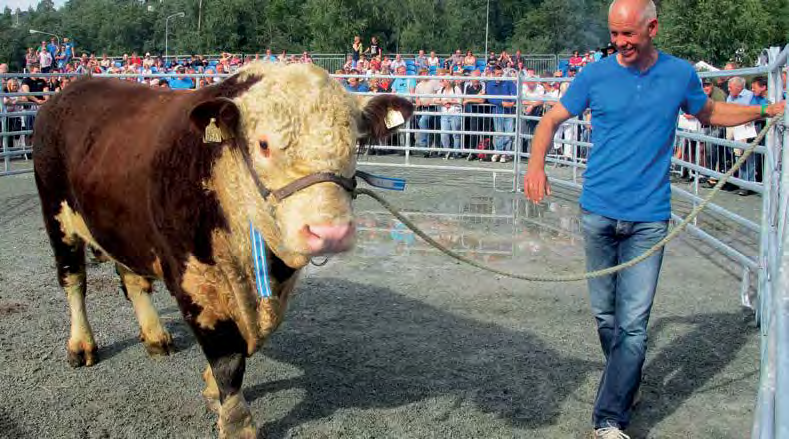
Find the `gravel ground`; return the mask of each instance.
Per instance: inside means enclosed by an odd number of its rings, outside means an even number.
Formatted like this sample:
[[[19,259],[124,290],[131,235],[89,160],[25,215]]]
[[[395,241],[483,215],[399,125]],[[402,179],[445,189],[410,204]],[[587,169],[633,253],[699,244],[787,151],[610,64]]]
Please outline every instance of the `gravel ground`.
[[[454,263],[415,240],[368,198],[357,201],[360,231],[357,250],[331,259],[325,267],[308,267],[282,327],[262,350],[248,361],[244,392],[264,437],[355,438],[574,438],[588,436],[592,404],[603,363],[583,283],[556,284],[526,283],[498,277]],[[68,335],[68,307],[55,278],[54,261],[43,228],[32,174],[0,178],[0,367],[0,438],[215,438],[214,418],[200,398],[205,360],[167,291],[159,283],[153,299],[178,348],[170,357],[149,358],[137,338],[138,330],[131,306],[122,295],[110,264],[88,266],[88,312],[99,346],[100,363],[91,368],[71,369],[66,362],[65,345]],[[698,241],[684,237],[669,245],[650,327],[643,397],[630,432],[634,438],[741,438],[749,435],[758,380],[758,332],[739,309],[739,269]],[[386,196],[407,211],[433,236],[455,249],[496,266],[520,272],[574,273],[584,266],[577,217],[577,193],[557,187],[549,205],[535,207],[510,194],[492,191],[490,174],[465,175],[428,171],[378,170],[382,173],[409,176],[409,190]],[[758,198],[726,195],[732,203],[758,213]],[[755,237],[736,235],[744,248],[755,248]],[[735,228],[711,216],[708,221],[724,232]]]

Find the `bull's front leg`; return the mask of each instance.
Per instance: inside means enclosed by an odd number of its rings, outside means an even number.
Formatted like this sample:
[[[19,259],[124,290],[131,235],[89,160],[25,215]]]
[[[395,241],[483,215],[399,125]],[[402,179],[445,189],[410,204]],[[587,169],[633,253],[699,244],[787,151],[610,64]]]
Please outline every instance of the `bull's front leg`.
[[[218,422],[220,438],[256,438],[257,430],[250,411],[241,391],[245,369],[247,343],[232,320],[217,322],[213,329],[205,329],[195,322],[193,328],[200,344],[207,358],[209,365],[204,374],[207,386],[203,394],[209,402],[209,407],[215,409],[218,405],[219,418]]]

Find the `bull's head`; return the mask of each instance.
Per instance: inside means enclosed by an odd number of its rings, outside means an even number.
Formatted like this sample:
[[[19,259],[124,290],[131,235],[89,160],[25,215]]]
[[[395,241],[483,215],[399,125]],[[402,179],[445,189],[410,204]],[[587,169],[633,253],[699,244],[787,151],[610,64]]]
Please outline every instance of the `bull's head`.
[[[357,142],[384,138],[396,128],[387,123],[387,115],[408,120],[414,110],[410,101],[391,95],[382,95],[364,99],[353,96],[323,70],[311,65],[279,65],[255,63],[242,70],[235,80],[253,84],[231,99],[220,97],[203,102],[192,111],[192,119],[199,130],[215,129],[222,134],[222,145],[227,148],[214,167],[213,182],[223,208],[240,233],[251,221],[262,233],[272,251],[289,265],[295,268],[305,265],[312,256],[341,252],[352,248],[355,232],[349,183],[355,174]],[[325,181],[300,187],[306,176],[338,176],[335,181]]]

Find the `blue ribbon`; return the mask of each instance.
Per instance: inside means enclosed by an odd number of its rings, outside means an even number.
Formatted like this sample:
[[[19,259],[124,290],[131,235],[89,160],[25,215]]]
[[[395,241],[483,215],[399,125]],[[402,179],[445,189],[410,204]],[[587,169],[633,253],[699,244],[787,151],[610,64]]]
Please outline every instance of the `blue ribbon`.
[[[253,251],[252,251],[254,266],[254,272],[257,292],[260,297],[265,298],[270,298],[272,294],[269,282],[265,243],[262,234],[254,227],[250,220],[250,235]]]

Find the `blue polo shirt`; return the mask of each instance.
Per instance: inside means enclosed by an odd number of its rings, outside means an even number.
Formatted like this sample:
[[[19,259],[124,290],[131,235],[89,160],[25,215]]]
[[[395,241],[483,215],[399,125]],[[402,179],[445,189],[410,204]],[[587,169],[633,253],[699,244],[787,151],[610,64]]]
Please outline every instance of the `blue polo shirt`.
[[[492,96],[511,96],[515,97],[517,94],[516,84],[512,81],[494,80],[495,81],[490,81],[485,84],[486,89],[485,94]],[[494,106],[493,111],[496,114],[513,114],[515,111],[515,107],[503,107],[502,103],[506,100],[499,98],[488,98],[487,102]],[[515,99],[506,99],[509,102],[515,102]]]
[[[392,83],[391,88],[393,93],[402,94],[408,94],[411,89],[415,88],[416,84],[416,79],[396,78]]]
[[[572,114],[579,115],[587,108],[591,108],[592,138],[593,147],[589,154],[580,203],[583,209],[617,220],[646,222],[669,220],[671,210],[669,173],[679,109],[694,115],[701,111],[708,98],[703,91],[700,79],[691,65],[684,60],[659,52],[658,61],[646,71],[620,66],[615,55],[587,65],[571,84],[560,103]]]

